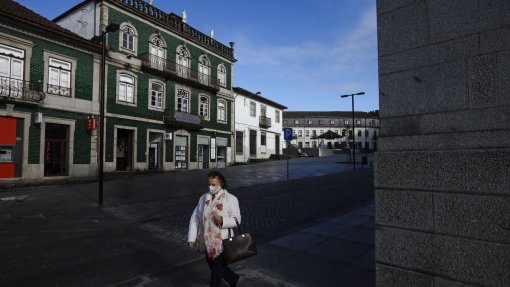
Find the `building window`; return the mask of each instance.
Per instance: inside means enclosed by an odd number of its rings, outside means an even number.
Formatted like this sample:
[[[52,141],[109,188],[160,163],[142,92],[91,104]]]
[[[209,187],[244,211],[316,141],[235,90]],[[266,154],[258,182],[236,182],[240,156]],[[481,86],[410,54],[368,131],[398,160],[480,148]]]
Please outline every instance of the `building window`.
[[[283,120],[283,125],[286,126],[287,126],[288,123],[287,120]]]
[[[316,137],[317,136],[316,131],[317,130],[312,130],[312,137]]]
[[[294,120],[294,124],[297,125],[299,125],[299,120]]]
[[[298,137],[302,137],[302,130],[298,130]]]
[[[151,82],[150,102],[150,107],[160,109],[164,108],[163,107],[163,85],[160,84],[155,82]]]
[[[374,131],[373,134],[374,132],[374,137],[377,137],[377,131],[375,129]]]
[[[198,73],[199,78],[199,82],[205,85],[209,85],[210,71],[210,63],[208,59],[205,55],[201,55],[199,59],[199,75]]]
[[[127,24],[125,24],[121,29],[121,48],[124,49],[134,52],[136,51],[136,40],[135,42],[136,37],[136,33],[133,27]]]
[[[135,80],[135,78],[127,74],[120,74],[119,79],[119,91],[118,100],[122,102],[133,103],[134,103]]]
[[[305,136],[308,137],[309,137],[309,130],[305,130]]]
[[[236,131],[236,154],[238,154],[242,155],[244,151],[243,150],[244,145],[243,141],[244,137],[244,133],[241,131]]]
[[[356,120],[356,123],[358,126],[361,125],[361,120]]]
[[[348,120],[344,120],[344,125],[349,125],[349,121]]]
[[[324,132],[324,130],[320,130],[320,134],[321,136]]]
[[[275,110],[275,123],[280,123],[280,112],[279,110]]]
[[[189,92],[185,90],[180,89],[178,90],[177,91],[177,103],[176,107],[178,112],[187,113],[189,113]]]
[[[185,47],[181,46],[179,46],[177,50],[176,60],[177,64],[176,69],[179,76],[187,79],[190,73],[190,55],[188,51]]]
[[[330,125],[335,125],[335,120],[330,120]]]
[[[226,122],[226,103],[223,101],[218,101],[218,107],[217,120],[222,122]]]
[[[308,142],[309,141],[305,142],[305,147],[308,148],[310,147],[310,143]]]
[[[266,107],[265,105],[261,105],[261,115],[262,117],[266,117]]]
[[[205,119],[209,119],[209,97],[205,96],[200,96],[200,97],[199,116]]]
[[[266,146],[266,134],[265,132],[261,132],[261,141],[260,139],[261,143],[261,146]]]
[[[358,130],[358,137],[361,137],[362,135],[362,131],[360,130]]]
[[[222,64],[221,63],[218,67],[217,71],[218,75],[219,84],[224,87],[226,87],[226,69],[224,65]]]
[[[346,130],[342,130],[341,135],[343,138],[346,134]]]
[[[250,116],[252,117],[256,117],[256,103],[252,101],[250,101]]]
[[[368,139],[369,135],[369,130],[365,130],[365,137],[367,137]]]
[[[156,36],[157,37],[153,37],[150,43],[150,60],[151,68],[157,69],[159,70],[163,70],[166,65],[165,54],[165,45],[163,41],[160,37]]]
[[[71,84],[71,63],[53,58],[49,58],[49,66],[48,89],[47,89],[48,93],[55,94],[63,96],[71,96],[70,88]]]
[[[312,120],[308,120],[308,125],[312,125],[313,123],[313,121]]]
[[[319,125],[322,126],[324,125],[324,120],[319,120]]]

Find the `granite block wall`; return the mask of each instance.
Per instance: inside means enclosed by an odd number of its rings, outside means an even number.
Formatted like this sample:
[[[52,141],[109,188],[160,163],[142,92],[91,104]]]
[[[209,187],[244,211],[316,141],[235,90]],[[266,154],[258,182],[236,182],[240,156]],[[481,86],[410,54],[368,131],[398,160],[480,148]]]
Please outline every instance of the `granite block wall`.
[[[510,286],[510,15],[510,0],[377,0],[379,56],[379,79],[381,127],[378,152],[375,161],[376,213],[376,260],[377,286]]]

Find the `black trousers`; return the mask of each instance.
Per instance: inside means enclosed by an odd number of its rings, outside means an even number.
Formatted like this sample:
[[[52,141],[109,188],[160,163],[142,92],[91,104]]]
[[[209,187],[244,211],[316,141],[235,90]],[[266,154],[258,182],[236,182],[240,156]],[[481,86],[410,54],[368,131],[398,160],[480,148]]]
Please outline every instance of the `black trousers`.
[[[223,253],[213,260],[206,257],[207,262],[211,271],[210,283],[210,287],[222,287],[222,278],[230,284],[231,286],[237,282],[239,275],[232,271],[225,263],[223,259]]]

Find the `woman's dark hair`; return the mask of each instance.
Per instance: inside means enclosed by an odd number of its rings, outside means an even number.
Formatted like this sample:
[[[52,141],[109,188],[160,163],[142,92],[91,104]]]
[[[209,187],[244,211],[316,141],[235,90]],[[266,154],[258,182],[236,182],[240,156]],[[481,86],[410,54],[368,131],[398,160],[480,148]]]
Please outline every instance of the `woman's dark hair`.
[[[226,180],[222,173],[216,170],[214,170],[210,172],[209,171],[208,178],[216,178],[216,177],[220,179],[221,183],[221,188],[223,189],[227,189],[228,185]]]

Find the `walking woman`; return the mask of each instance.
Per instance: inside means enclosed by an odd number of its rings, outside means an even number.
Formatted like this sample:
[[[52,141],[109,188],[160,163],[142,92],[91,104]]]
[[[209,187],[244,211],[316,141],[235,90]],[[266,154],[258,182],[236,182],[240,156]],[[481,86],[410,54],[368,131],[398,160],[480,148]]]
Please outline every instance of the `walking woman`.
[[[211,171],[208,175],[209,191],[201,196],[190,220],[188,236],[188,244],[191,249],[195,249],[205,254],[206,259],[211,270],[210,287],[218,287],[222,286],[222,278],[229,283],[229,287],[235,287],[241,276],[235,273],[224,263],[222,251],[223,251],[222,240],[228,238],[228,229],[236,227],[235,218],[241,223],[241,217],[238,200],[235,196],[227,192],[227,182],[224,176],[218,171]]]

